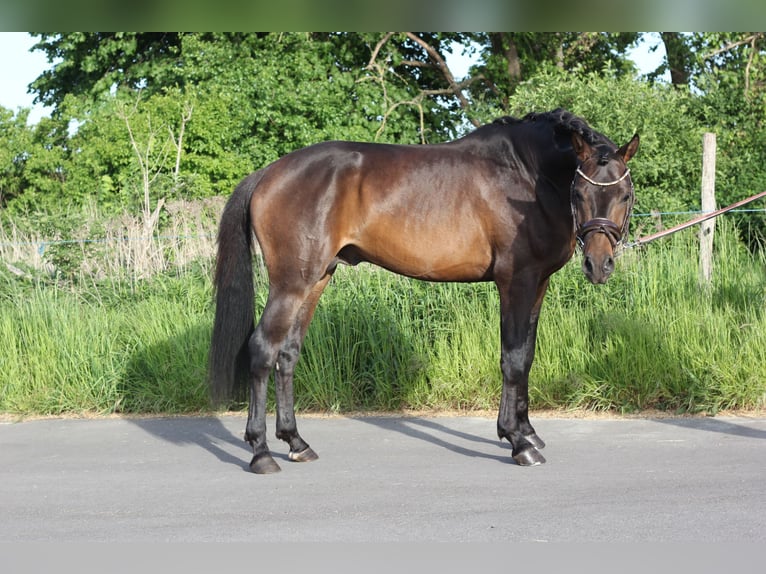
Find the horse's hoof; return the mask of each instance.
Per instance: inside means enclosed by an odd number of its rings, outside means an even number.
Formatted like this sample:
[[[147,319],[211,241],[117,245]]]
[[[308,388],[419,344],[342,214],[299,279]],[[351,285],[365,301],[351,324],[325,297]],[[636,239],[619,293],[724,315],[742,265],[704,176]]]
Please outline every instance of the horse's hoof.
[[[309,462],[319,459],[318,455],[310,447],[306,447],[303,451],[298,452],[290,451],[288,455],[289,460],[295,462]]]
[[[269,453],[254,456],[250,464],[250,469],[253,473],[260,474],[273,474],[281,471],[280,467]]]
[[[543,449],[545,446],[545,442],[535,433],[529,435],[525,435],[524,438],[528,441],[537,449]]]
[[[512,457],[517,464],[521,466],[534,466],[542,464],[546,462],[546,460],[540,452],[535,448],[528,448],[512,455]]]

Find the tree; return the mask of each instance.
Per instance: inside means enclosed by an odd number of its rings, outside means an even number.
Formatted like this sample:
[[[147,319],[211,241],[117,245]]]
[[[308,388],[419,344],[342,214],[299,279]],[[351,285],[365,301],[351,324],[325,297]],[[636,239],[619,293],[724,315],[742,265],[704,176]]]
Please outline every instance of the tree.
[[[127,87],[153,93],[165,87],[180,84],[183,79],[183,67],[180,59],[181,35],[177,33],[89,33],[78,32],[58,34],[43,33],[33,49],[44,52],[48,60],[53,66],[36,79],[30,86],[37,95],[34,102],[59,109],[67,95],[95,100],[115,87]]]
[[[731,203],[766,189],[766,99],[766,33],[706,33],[693,36],[697,71],[693,79],[694,86],[700,93],[693,110],[707,127],[718,135],[718,146],[716,195],[720,203]],[[766,237],[766,225],[761,214],[737,214],[743,232],[756,231],[762,237]]]
[[[404,135],[390,117],[407,117],[417,128],[420,141],[438,141],[455,135],[458,127],[466,121],[477,125],[482,122],[472,108],[471,98],[504,109],[517,84],[548,65],[568,70],[599,71],[607,66],[622,74],[632,70],[624,51],[638,38],[636,33],[389,33],[385,34],[325,33],[298,34],[280,33],[69,33],[43,34],[35,49],[44,51],[54,66],[31,84],[39,102],[59,108],[66,94],[96,102],[111,90],[125,88],[151,95],[166,89],[236,83],[238,89],[248,91],[243,84],[245,77],[264,73],[276,55],[283,69],[282,80],[316,86],[317,79],[353,77],[355,86],[345,88],[351,97],[334,105],[352,107],[351,113],[363,116],[355,122],[385,122],[385,130],[375,130],[379,137],[387,130],[386,140],[398,141]],[[482,60],[467,79],[459,83],[446,65],[446,54],[456,46],[470,47],[476,45]],[[322,72],[314,76],[304,75],[310,72]]]
[[[31,145],[31,134],[26,125],[28,111],[24,111],[16,115],[10,110],[0,106],[0,206],[4,205],[22,192],[24,187],[24,169]]]
[[[0,207],[6,207],[13,202],[21,211],[26,211],[47,196],[60,197],[64,176],[63,166],[66,155],[65,139],[61,139],[60,123],[53,119],[43,118],[36,126],[27,126],[28,110],[22,110],[15,114],[10,110],[0,107]]]
[[[661,37],[666,53],[666,63],[661,67],[662,71],[669,70],[671,78],[671,83],[676,86],[688,87],[693,70],[694,57],[692,47],[686,39],[683,34],[675,32],[662,32]]]
[[[507,101],[521,82],[531,77],[544,68],[552,66],[562,70],[585,73],[600,72],[606,67],[610,67],[620,75],[632,72],[633,68],[626,56],[626,50],[638,40],[638,33],[563,33],[509,32],[470,35],[472,40],[482,46],[482,63],[476,71],[485,75],[490,91],[499,101],[503,108],[507,107]]]
[[[498,113],[507,113],[509,99],[520,83],[547,67],[554,67],[574,73],[602,72],[606,68],[619,75],[631,73],[634,65],[626,58],[626,50],[637,41],[638,34],[580,33],[415,33],[386,33],[378,40],[367,68],[379,72],[379,84],[405,86],[411,98],[392,104],[417,106],[427,99],[434,99],[441,107],[429,110],[435,126],[429,135],[430,139],[445,139],[460,132],[465,122],[477,126],[487,121],[488,110]],[[479,61],[467,78],[457,79],[446,64],[446,53],[458,48],[478,56]]]
[[[76,203],[83,195],[99,199],[99,204],[117,208],[138,207],[147,212],[147,197],[181,193],[188,198],[228,192],[245,174],[293,150],[325,139],[371,139],[384,117],[391,119],[378,140],[417,143],[425,126],[432,131],[440,128],[431,110],[444,113],[437,103],[427,100],[421,105],[426,121],[411,107],[390,108],[390,103],[408,98],[407,87],[390,86],[382,99],[381,90],[364,66],[371,52],[369,35],[327,34],[190,34],[162,35],[122,34],[64,34],[55,36],[44,35],[39,45],[63,60],[33,83],[39,98],[55,105],[54,118],[56,137],[61,137],[58,187],[48,193],[63,194]],[[193,117],[183,120],[188,109],[194,109]],[[76,131],[66,133],[69,125],[77,125]],[[159,153],[162,146],[174,153]],[[133,198],[145,198],[137,205]]]
[[[693,87],[703,92],[710,87],[709,78],[714,77],[719,81],[723,79],[735,78],[743,92],[751,95],[766,90],[766,33],[761,32],[709,33],[693,33],[663,32],[660,35],[666,52],[666,60],[652,76],[654,77],[667,70],[670,72],[672,84],[679,87]]]

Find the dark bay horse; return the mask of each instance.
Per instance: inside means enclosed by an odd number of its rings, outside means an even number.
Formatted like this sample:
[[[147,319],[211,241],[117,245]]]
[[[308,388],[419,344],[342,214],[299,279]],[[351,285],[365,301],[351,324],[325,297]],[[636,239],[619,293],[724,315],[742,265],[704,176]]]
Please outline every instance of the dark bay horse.
[[[626,163],[638,149],[638,134],[620,148],[567,110],[530,114],[521,119],[503,117],[455,141],[433,145],[397,145],[330,141],[300,149],[249,175],[238,185],[225,207],[220,223],[215,277],[216,309],[209,363],[209,376],[213,400],[220,405],[229,399],[238,379],[247,379],[251,389],[245,439],[254,448],[250,469],[257,474],[281,470],[267,448],[265,415],[268,379],[274,370],[277,407],[276,436],[289,444],[290,461],[311,461],[318,457],[298,433],[293,404],[293,373],[304,338],[321,294],[338,264],[369,262],[399,274],[429,281],[495,281],[500,296],[502,393],[497,424],[498,437],[510,440],[513,459],[521,466],[546,462],[540,451],[544,445],[528,419],[528,377],[534,356],[538,318],[550,276],[571,259],[578,241],[583,250],[583,272],[592,283],[605,283],[614,268],[614,250],[626,235],[635,193]],[[253,296],[252,231],[258,241],[269,278],[269,297],[259,322],[254,326]]]

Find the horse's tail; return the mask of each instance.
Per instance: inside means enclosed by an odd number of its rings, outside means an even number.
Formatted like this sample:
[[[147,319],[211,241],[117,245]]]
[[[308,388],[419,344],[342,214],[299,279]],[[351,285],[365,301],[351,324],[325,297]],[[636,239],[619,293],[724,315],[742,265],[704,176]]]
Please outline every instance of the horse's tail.
[[[254,330],[254,291],[252,257],[252,234],[250,216],[250,201],[255,188],[263,175],[263,171],[257,171],[241,181],[226,204],[221,217],[217,239],[218,247],[214,278],[215,296],[215,314],[211,344],[208,360],[208,378],[211,398],[215,406],[226,406],[235,396],[235,392],[246,379],[249,369],[248,339]]]

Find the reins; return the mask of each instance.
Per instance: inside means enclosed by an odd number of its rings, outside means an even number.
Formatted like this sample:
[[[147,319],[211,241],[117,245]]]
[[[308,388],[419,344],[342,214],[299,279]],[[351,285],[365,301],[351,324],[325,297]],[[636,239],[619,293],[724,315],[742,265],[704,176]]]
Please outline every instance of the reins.
[[[624,247],[632,248],[640,246],[677,232],[721,215],[727,212],[758,199],[766,197],[766,190],[759,193],[712,212],[705,213],[700,216],[683,223],[670,228],[638,239],[632,242],[625,243]]]
[[[657,240],[719,216],[725,213],[762,198],[766,198],[766,190],[717,210],[705,213],[688,221],[667,229],[637,239],[631,242],[624,242],[627,235],[627,229],[632,209],[631,205],[625,222],[622,228],[612,221],[605,218],[594,218],[582,224],[577,224],[575,205],[572,201],[572,211],[575,224],[577,241],[582,246],[587,235],[591,233],[602,233],[606,235],[614,247],[621,246],[627,248],[634,248]],[[592,185],[600,187],[607,187],[618,184],[628,177],[630,170],[626,169],[625,173],[619,178],[609,182],[599,182],[592,179],[581,171],[578,165],[576,174]],[[572,180],[572,191],[574,191],[575,179]]]

